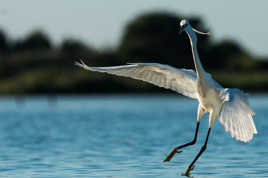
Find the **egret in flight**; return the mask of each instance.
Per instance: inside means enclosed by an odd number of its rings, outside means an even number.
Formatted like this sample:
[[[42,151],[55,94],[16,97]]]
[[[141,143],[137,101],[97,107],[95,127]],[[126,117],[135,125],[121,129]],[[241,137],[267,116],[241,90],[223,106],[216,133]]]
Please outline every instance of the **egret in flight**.
[[[82,61],[74,63],[86,70],[93,71],[102,72],[136,79],[151,83],[152,84],[169,89],[191,98],[197,99],[199,103],[197,115],[197,121],[194,138],[191,142],[175,147],[171,153],[166,158],[164,162],[170,161],[175,154],[181,152],[180,149],[195,144],[197,138],[200,122],[204,113],[209,113],[209,126],[205,142],[196,156],[187,168],[184,175],[189,176],[189,172],[194,169],[194,165],[197,160],[206,149],[211,129],[215,120],[219,120],[224,127],[226,131],[230,132],[230,135],[236,139],[243,142],[247,142],[252,139],[254,134],[258,134],[253,119],[254,113],[249,106],[247,96],[241,90],[237,89],[224,88],[213,79],[204,69],[200,61],[197,49],[197,37],[196,33],[201,34],[206,34],[195,29],[191,26],[188,20],[181,20],[180,25],[180,32],[186,31],[190,41],[195,68],[195,70],[177,69],[170,66],[156,63],[134,63],[127,65],[108,67],[89,67]]]

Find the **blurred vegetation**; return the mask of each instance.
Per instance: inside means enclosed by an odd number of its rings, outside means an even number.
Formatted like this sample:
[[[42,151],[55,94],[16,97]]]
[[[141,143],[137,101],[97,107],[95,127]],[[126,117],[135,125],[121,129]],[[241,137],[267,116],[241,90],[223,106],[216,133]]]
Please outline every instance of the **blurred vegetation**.
[[[78,40],[70,38],[64,40],[59,46],[54,46],[49,38],[43,31],[39,30],[34,31],[23,39],[10,40],[5,31],[0,30],[0,95],[48,94],[75,94],[98,93],[107,93],[160,92],[169,92],[165,90],[140,81],[107,75],[105,74],[85,71],[75,66],[73,62],[82,58],[89,66],[105,66],[122,65],[128,62],[156,62],[171,65],[180,68],[194,68],[189,40],[185,34],[181,35],[178,34],[180,16],[175,14],[159,12],[152,12],[154,13],[143,14],[137,17],[125,27],[120,44],[116,49],[95,49]],[[225,87],[238,87],[248,91],[267,91],[268,87],[268,59],[264,58],[260,59],[250,54],[234,41],[229,39],[215,43],[210,36],[199,36],[198,46],[201,60],[206,70]],[[209,31],[200,17],[188,17],[194,27],[202,31]]]

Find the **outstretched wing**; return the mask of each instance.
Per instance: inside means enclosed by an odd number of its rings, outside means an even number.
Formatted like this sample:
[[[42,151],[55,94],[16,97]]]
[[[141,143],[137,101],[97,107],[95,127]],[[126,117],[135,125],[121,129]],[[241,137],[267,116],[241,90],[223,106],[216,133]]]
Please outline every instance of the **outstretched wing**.
[[[226,131],[229,131],[232,137],[234,137],[238,140],[244,142],[246,142],[252,139],[254,134],[258,134],[252,117],[255,113],[250,109],[247,97],[241,90],[237,89],[225,89],[223,90],[222,91],[221,96],[224,100],[224,101],[221,108],[220,114],[218,119],[224,127]]]
[[[193,70],[179,69],[174,68],[170,66],[156,63],[135,63],[127,65],[108,67],[90,67],[81,61],[80,63],[76,62],[75,64],[85,69],[86,70],[102,72],[116,75],[121,76],[128,77],[147,82],[163,88],[170,89],[186,96],[193,98],[197,98],[196,85],[196,74]]]

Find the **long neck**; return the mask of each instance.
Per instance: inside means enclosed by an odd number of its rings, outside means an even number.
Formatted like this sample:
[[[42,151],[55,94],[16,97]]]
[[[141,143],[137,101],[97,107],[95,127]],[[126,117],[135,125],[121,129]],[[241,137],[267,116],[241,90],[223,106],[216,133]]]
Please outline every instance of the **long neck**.
[[[194,63],[198,79],[199,78],[203,78],[201,77],[205,75],[205,71],[203,67],[199,58],[198,52],[197,49],[197,39],[196,35],[193,31],[189,31],[189,33],[187,30],[187,33],[190,40],[192,51]]]

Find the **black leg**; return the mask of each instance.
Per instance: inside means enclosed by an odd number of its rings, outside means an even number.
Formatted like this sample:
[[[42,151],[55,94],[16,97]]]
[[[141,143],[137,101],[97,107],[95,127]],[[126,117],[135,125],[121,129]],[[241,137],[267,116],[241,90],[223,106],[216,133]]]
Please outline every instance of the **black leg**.
[[[209,128],[207,134],[206,139],[204,144],[201,148],[201,149],[197,155],[189,166],[186,170],[185,174],[183,175],[188,176],[189,176],[189,172],[192,170],[193,170],[195,162],[196,162],[201,155],[206,149],[209,136],[211,129],[212,128]]]
[[[179,149],[192,145],[196,143],[197,136],[198,134],[199,126],[200,122],[198,120],[196,127],[195,135],[194,138],[191,142],[184,144],[180,146],[175,147],[171,153],[170,151],[170,153],[163,162],[167,162],[170,161],[175,154],[178,153],[182,152],[183,151],[178,151]]]

